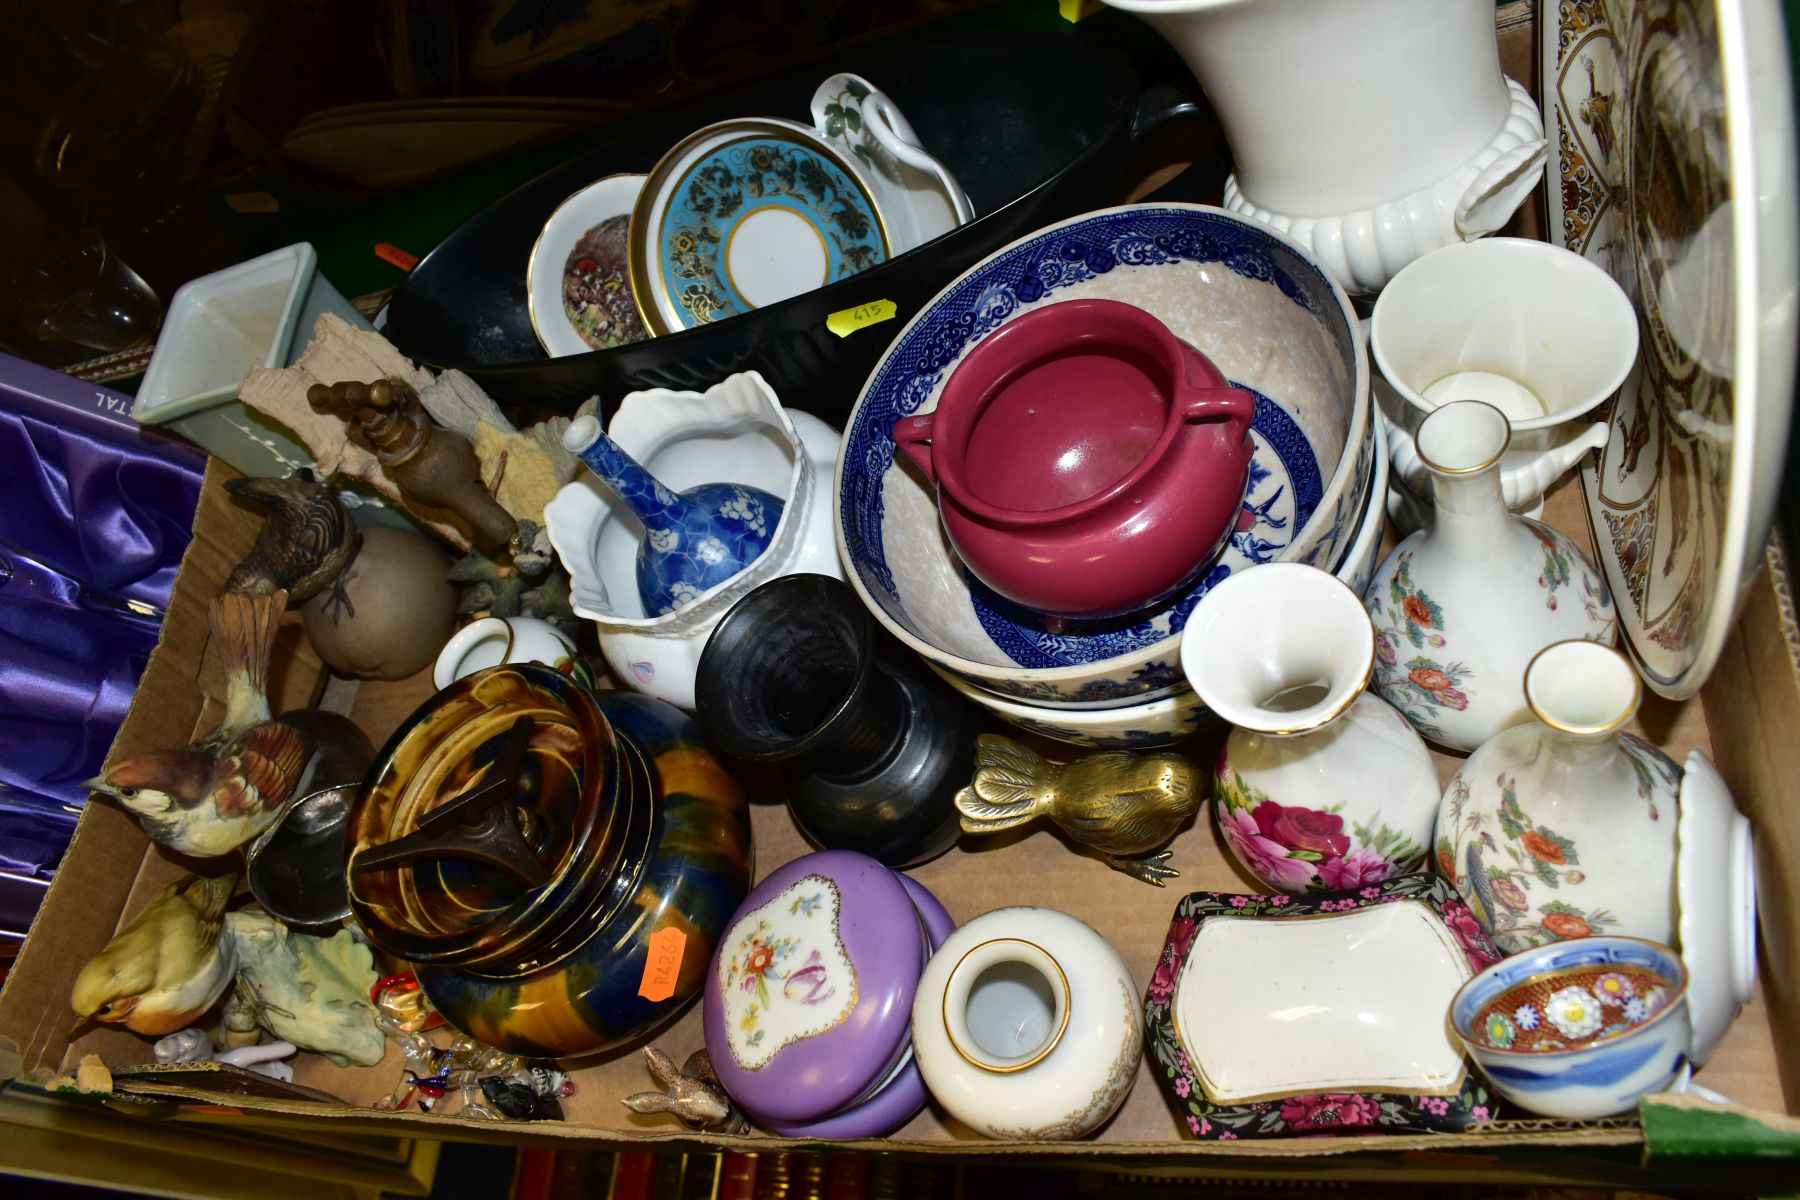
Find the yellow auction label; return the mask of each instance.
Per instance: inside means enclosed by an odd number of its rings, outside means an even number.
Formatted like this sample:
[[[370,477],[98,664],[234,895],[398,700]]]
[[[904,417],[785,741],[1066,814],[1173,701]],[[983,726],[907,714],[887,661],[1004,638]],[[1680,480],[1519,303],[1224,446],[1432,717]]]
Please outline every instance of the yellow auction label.
[[[897,315],[897,307],[894,302],[885,299],[870,302],[856,307],[838,311],[828,316],[826,324],[828,329],[839,337],[844,337],[864,327],[892,319]]]

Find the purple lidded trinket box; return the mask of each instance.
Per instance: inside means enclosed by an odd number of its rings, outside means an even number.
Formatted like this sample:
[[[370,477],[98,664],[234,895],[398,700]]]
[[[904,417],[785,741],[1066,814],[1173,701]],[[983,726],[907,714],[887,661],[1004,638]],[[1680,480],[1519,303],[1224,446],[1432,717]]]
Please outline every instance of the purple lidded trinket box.
[[[703,1020],[707,1047],[721,1084],[756,1123],[779,1135],[837,1139],[886,1136],[922,1110],[928,1095],[911,1052],[911,1008],[920,975],[937,945],[954,931],[954,921],[927,889],[864,854],[828,849],[784,864],[750,892],[721,939],[705,984]]]

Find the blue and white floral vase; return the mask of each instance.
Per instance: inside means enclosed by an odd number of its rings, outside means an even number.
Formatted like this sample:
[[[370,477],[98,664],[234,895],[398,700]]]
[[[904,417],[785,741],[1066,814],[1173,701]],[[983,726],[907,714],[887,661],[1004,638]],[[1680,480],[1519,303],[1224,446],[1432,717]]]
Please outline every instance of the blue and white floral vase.
[[[1672,945],[1677,935],[1677,831],[1682,769],[1657,747],[1623,730],[1640,702],[1640,682],[1630,662],[1610,647],[1579,640],[1555,644],[1536,657],[1526,675],[1525,694],[1535,720],[1499,733],[1465,760],[1443,796],[1436,829],[1435,866],[1455,885],[1500,947],[1508,953],[1599,934],[1629,936]]]
[[[1215,760],[1214,813],[1226,843],[1245,870],[1271,890],[1296,894],[1360,888],[1418,868],[1428,849],[1441,792],[1432,757],[1417,733],[1396,710],[1366,690],[1374,658],[1373,634],[1360,598],[1330,573],[1302,564],[1274,563],[1235,573],[1209,590],[1190,618],[1182,648],[1182,666],[1207,707],[1234,726]]]
[[[564,447],[580,458],[626,504],[645,526],[637,557],[637,586],[646,611],[654,615],[669,613],[743,571],[768,548],[783,509],[783,500],[761,489],[733,483],[705,483],[678,494],[661,483],[614,442],[594,416],[578,416],[563,434]]]
[[[1552,529],[1509,512],[1502,496],[1500,465],[1512,437],[1508,420],[1497,408],[1475,400],[1444,404],[1425,417],[1414,436],[1418,456],[1431,474],[1435,505],[1434,526],[1405,538],[1379,566],[1364,598],[1376,631],[1374,689],[1430,740],[1453,750],[1472,751],[1502,730],[1529,720],[1523,685],[1526,667],[1537,653],[1553,643],[1577,638],[1610,645],[1616,633],[1616,612],[1603,576],[1568,538]]]

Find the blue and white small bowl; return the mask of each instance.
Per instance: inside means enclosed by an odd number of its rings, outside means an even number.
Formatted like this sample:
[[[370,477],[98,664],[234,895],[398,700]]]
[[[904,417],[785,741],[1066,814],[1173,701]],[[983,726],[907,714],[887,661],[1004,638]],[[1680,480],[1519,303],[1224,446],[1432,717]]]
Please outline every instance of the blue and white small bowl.
[[[1547,1117],[1586,1120],[1632,1111],[1641,1097],[1670,1088],[1687,1064],[1691,1035],[1687,998],[1687,971],[1679,954],[1665,946],[1636,938],[1599,936],[1557,942],[1501,960],[1466,983],[1451,1001],[1451,1026],[1496,1092],[1520,1107]],[[1633,1013],[1631,1000],[1616,1002],[1580,985],[1598,970],[1602,981],[1623,979],[1626,974],[1655,976],[1657,995],[1651,1007]],[[1574,994],[1581,1024],[1563,1028],[1575,1047],[1557,1050],[1560,1038],[1529,1038],[1522,1030],[1552,1031],[1547,1021],[1564,1021],[1545,1010]],[[1498,1029],[1477,1028],[1485,1012],[1510,992],[1522,1002],[1515,1007],[1510,996],[1487,1020]],[[1549,1005],[1528,1002],[1554,985]],[[1513,1044],[1500,1049],[1496,1039]]]
[[[837,472],[834,522],[849,580],[884,627],[930,662],[978,687],[1019,701],[1104,707],[1169,695],[1181,681],[1178,641],[1188,616],[1206,590],[1233,571],[1264,561],[1299,561],[1334,570],[1355,538],[1373,472],[1375,444],[1367,362],[1354,313],[1340,287],[1292,240],[1245,217],[1197,204],[1130,205],[1075,217],[1004,247],[948,285],[901,331],[868,380],[846,426]],[[1109,622],[1080,622],[1053,633],[1042,616],[1007,603],[970,578],[941,530],[935,493],[917,472],[897,462],[890,430],[899,419],[934,409],[946,378],[969,349],[998,326],[1046,303],[1089,297],[1119,300],[1148,311],[1258,397],[1253,461],[1244,517],[1220,559],[1186,593],[1144,612]]]

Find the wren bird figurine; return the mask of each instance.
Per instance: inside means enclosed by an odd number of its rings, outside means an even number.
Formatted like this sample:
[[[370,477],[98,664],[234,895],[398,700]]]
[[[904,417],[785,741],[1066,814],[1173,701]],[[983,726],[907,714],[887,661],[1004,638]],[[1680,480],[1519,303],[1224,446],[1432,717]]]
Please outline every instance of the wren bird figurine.
[[[71,1006],[83,1025],[89,1021],[120,1025],[145,1036],[161,1037],[194,1025],[217,1001],[236,974],[238,958],[234,939],[224,933],[224,911],[235,889],[236,873],[210,878],[190,874],[169,885],[80,970],[71,994]]]
[[[705,1047],[695,1051],[679,1069],[668,1055],[652,1047],[645,1047],[646,1066],[665,1091],[647,1091],[624,1097],[621,1102],[633,1111],[642,1114],[671,1112],[691,1129],[738,1135],[750,1129],[747,1120],[736,1108],[716,1076]]]
[[[1096,850],[1103,862],[1122,872],[1159,887],[1179,873],[1165,865],[1171,852],[1149,853],[1170,840],[1196,812],[1203,797],[1200,771],[1186,758],[1172,754],[1143,755],[1127,751],[1100,752],[1064,765],[1053,764],[1010,738],[985,733],[979,737],[973,781],[954,798],[964,832],[976,835],[1003,831],[1046,815],[1075,840]]]
[[[110,766],[86,786],[111,797],[136,815],[152,840],[177,852],[205,858],[225,854],[246,844],[274,822],[308,772],[315,755],[314,739],[293,723],[271,717],[266,694],[267,671],[280,611],[285,608],[286,594],[278,590],[265,597],[234,591],[221,594],[212,611],[214,637],[223,647],[227,684],[226,713],[219,727],[185,748],[147,751]]]
[[[250,552],[240,561],[224,584],[223,591],[263,595],[286,592],[285,604],[298,607],[329,587],[335,590],[332,603],[340,608],[348,604],[339,585],[340,576],[361,548],[362,538],[351,520],[350,512],[335,491],[311,479],[308,471],[285,478],[238,478],[223,485],[233,494],[252,501],[267,514]]]

